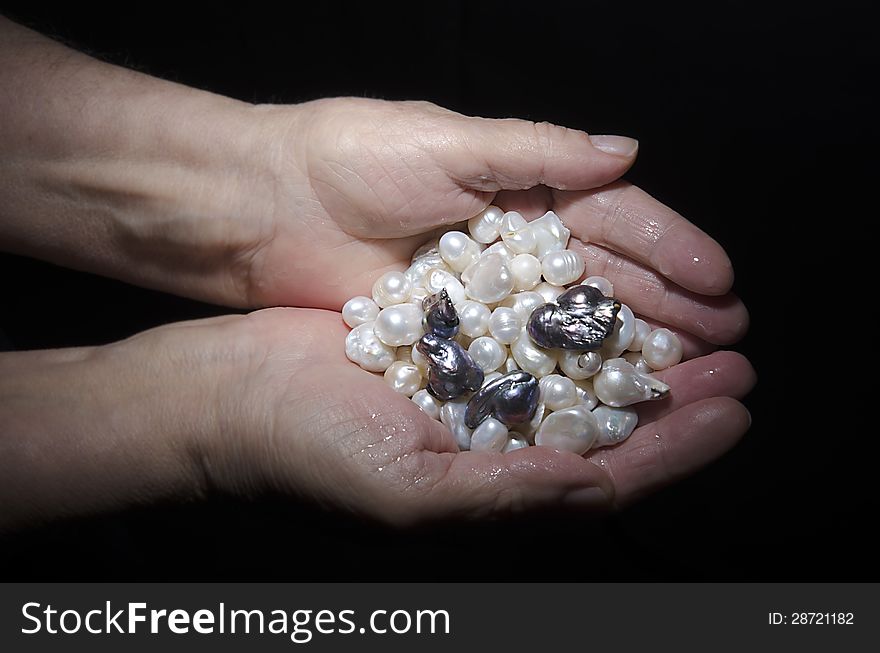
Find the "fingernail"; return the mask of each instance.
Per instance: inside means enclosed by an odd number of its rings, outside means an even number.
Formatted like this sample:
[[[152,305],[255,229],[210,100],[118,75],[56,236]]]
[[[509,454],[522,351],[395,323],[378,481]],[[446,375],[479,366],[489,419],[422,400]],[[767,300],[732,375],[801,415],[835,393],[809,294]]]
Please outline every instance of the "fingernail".
[[[607,507],[609,502],[605,493],[599,487],[588,487],[571,491],[563,497],[562,502],[564,506],[579,509]]]
[[[634,155],[638,148],[638,141],[632,138],[618,135],[590,135],[589,137],[593,146],[603,152],[614,155],[628,157]]]

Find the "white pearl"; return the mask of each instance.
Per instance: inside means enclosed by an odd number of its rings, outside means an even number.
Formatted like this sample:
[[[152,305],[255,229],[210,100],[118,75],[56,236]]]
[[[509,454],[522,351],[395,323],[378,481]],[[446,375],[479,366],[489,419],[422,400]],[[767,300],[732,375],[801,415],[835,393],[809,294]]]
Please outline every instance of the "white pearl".
[[[426,273],[424,280],[424,287],[432,294],[439,292],[445,288],[453,304],[461,304],[466,298],[464,287],[458,279],[451,273],[445,270],[438,268],[433,268]]]
[[[489,331],[495,339],[504,344],[512,344],[519,336],[524,325],[524,321],[514,309],[507,307],[497,307],[491,314],[488,324]]]
[[[440,409],[440,420],[452,433],[461,451],[470,450],[471,443],[472,431],[465,426],[464,419],[467,402],[459,400],[446,402]]]
[[[507,453],[530,446],[527,437],[515,431],[510,431],[509,434],[508,440],[503,449],[503,453]]]
[[[411,258],[411,263],[415,262],[418,259],[430,255],[438,255],[439,249],[439,238],[434,238],[427,241],[416,249]]]
[[[642,355],[649,366],[655,370],[662,370],[677,364],[681,361],[683,354],[683,347],[679,338],[671,330],[664,328],[653,330],[646,338],[641,349]]]
[[[501,452],[504,448],[508,441],[508,429],[503,423],[489,416],[473,430],[470,446],[470,451],[482,451]]]
[[[604,361],[602,370],[594,377],[593,386],[597,396],[602,403],[615,407],[627,406],[642,401],[659,399],[665,396],[669,391],[669,386],[655,378],[637,371],[634,366],[621,357]]]
[[[541,281],[542,267],[541,263],[536,257],[529,254],[520,254],[513,258],[509,264],[509,268],[514,278],[514,290],[519,291],[531,290]]]
[[[384,274],[375,282],[372,288],[373,299],[380,308],[384,308],[393,305],[403,303],[407,301],[411,293],[413,285],[403,272],[392,271]]]
[[[510,295],[502,302],[502,306],[512,308],[520,317],[525,322],[528,320],[535,308],[545,303],[543,298],[539,293],[532,291],[525,291]]]
[[[352,329],[346,337],[345,346],[345,352],[347,357],[362,368],[371,372],[383,372],[395,361],[395,350],[379,340],[374,331],[374,322],[367,322]]]
[[[497,206],[489,206],[481,213],[471,218],[468,222],[468,228],[471,236],[476,242],[487,244],[491,243],[497,239],[499,235],[500,225],[504,212]]]
[[[583,273],[585,268],[585,263],[583,257],[579,254],[571,250],[562,250],[548,253],[541,261],[543,278],[547,281],[555,285],[562,286],[573,282],[579,278]]]
[[[481,250],[475,241],[462,232],[458,231],[449,231],[442,235],[439,242],[439,252],[444,261],[455,271],[460,272],[464,270],[479,257]]]
[[[530,223],[532,227],[539,227],[549,232],[556,240],[560,245],[560,249],[565,249],[568,244],[570,236],[570,230],[566,228],[558,216],[552,211],[547,211],[544,215]]]
[[[513,259],[516,254],[510,250],[502,240],[489,246],[481,253],[481,257],[487,256],[493,254],[498,254],[508,262]]]
[[[591,448],[599,433],[598,422],[593,414],[582,406],[575,406],[553,412],[544,419],[535,436],[535,443],[539,446],[548,446],[561,451],[569,451],[576,454],[581,455]]]
[[[367,322],[375,320],[379,312],[379,306],[371,299],[364,296],[355,296],[347,301],[342,308],[342,316],[344,321],[349,327],[353,328]]]
[[[433,419],[438,420],[440,419],[440,411],[442,403],[431,395],[427,390],[422,389],[414,393],[411,399],[424,412]]]
[[[591,382],[584,380],[574,381],[576,388],[579,403],[587,408],[587,410],[593,410],[598,405],[599,401],[594,390]]]
[[[397,347],[395,361],[402,361],[406,363],[412,363],[411,352],[412,354],[413,347],[409,345]]]
[[[534,253],[537,258],[541,259],[551,252],[556,251],[560,251],[566,248],[560,242],[549,230],[542,226],[538,225],[533,221],[530,226],[535,237],[536,243]]]
[[[500,234],[503,241],[508,247],[512,251],[517,254],[530,253],[534,251],[536,246],[536,239],[534,233],[526,220],[517,212],[511,211],[504,214],[501,221]]]
[[[471,298],[484,303],[492,303],[500,301],[509,295],[514,285],[514,278],[502,257],[498,254],[480,257],[469,272],[469,279],[465,289],[467,295]]]
[[[533,290],[541,295],[545,303],[555,302],[558,296],[567,290],[563,287],[554,285],[545,281],[538,284]]]
[[[563,350],[559,355],[559,366],[563,373],[572,379],[580,380],[589,378],[594,375],[601,369],[602,363],[602,359],[598,352],[587,352],[568,350]]]
[[[623,354],[623,358],[634,366],[636,370],[642,373],[649,374],[654,371],[647,363],[641,353],[641,352],[630,351]]]
[[[617,408],[602,405],[594,409],[592,413],[596,418],[599,428],[599,435],[593,444],[593,448],[615,445],[627,439],[634,431],[638,423],[638,416],[635,409],[629,407]]]
[[[418,391],[421,385],[422,378],[418,369],[414,364],[401,361],[394,361],[386,370],[384,374],[384,378],[387,384],[395,391],[408,397],[410,397]]]
[[[613,297],[613,285],[607,278],[600,276],[589,276],[582,283],[582,285],[588,285],[597,288],[605,297]]]
[[[571,379],[557,374],[549,374],[540,380],[539,385],[539,402],[543,402],[549,410],[555,411],[570,407],[579,403],[575,384]]]
[[[459,319],[459,326],[460,332],[472,338],[484,335],[487,331],[491,314],[491,312],[485,304],[473,301],[465,301],[456,307]]]
[[[382,309],[379,314],[374,324],[374,330],[377,337],[385,344],[394,347],[404,345],[413,345],[424,333],[422,323],[424,314],[420,307],[413,304],[398,304]]]
[[[417,347],[412,347],[410,353],[412,362],[418,367],[423,378],[427,378],[429,373],[429,363],[426,357],[419,351]]]
[[[404,274],[410,281],[414,288],[425,287],[425,278],[427,273],[431,270],[437,268],[449,272],[453,272],[438,253],[434,253],[422,257],[413,262]]]
[[[520,335],[511,347],[511,352],[521,369],[539,378],[546,376],[554,371],[557,361],[553,351],[538,347],[530,338],[525,328],[523,328]]]
[[[633,313],[629,307],[623,304],[619,310],[614,328],[611,334],[603,342],[600,351],[601,356],[606,360],[619,357],[630,345],[635,335],[635,318]]]
[[[468,352],[476,364],[485,372],[492,372],[499,368],[505,361],[507,357],[507,352],[506,347],[491,337],[484,336],[474,339],[468,348]]]
[[[635,352],[641,351],[645,340],[651,331],[650,326],[643,319],[635,318],[635,334],[633,340],[629,345],[628,350]]]
[[[504,373],[508,373],[519,370],[519,366],[516,362],[512,355],[509,355],[504,364]]]
[[[414,287],[409,299],[409,303],[422,307],[425,299],[431,295],[431,294],[426,288],[419,286]]]
[[[502,376],[502,373],[496,371],[494,372],[490,372],[485,374],[483,383],[481,387],[486,385],[496,380]]]

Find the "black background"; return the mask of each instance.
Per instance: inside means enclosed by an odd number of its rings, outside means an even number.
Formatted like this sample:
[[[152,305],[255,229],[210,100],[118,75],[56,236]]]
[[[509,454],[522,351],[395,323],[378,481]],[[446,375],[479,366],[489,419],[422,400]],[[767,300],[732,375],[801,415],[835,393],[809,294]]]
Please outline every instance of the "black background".
[[[170,79],[254,102],[294,102],[334,95],[430,100],[464,113],[548,120],[594,133],[625,134],[640,138],[640,160],[626,177],[688,217],[727,247],[737,273],[735,289],[751,310],[752,331],[736,348],[754,361],[760,384],[746,401],[755,424],[740,445],[706,470],[624,512],[600,519],[548,519],[436,527],[402,534],[354,522],[276,497],[254,502],[218,499],[206,506],[160,506],[24,532],[0,541],[0,571],[8,579],[489,580],[876,580],[876,492],[854,468],[861,451],[854,428],[828,403],[829,341],[813,341],[801,290],[810,283],[833,277],[839,291],[852,269],[830,237],[852,216],[842,201],[866,185],[876,136],[867,97],[878,76],[868,3],[840,2],[828,7],[742,2],[687,4],[542,2],[480,3],[287,3],[287,9],[160,6],[150,3],[115,3],[98,11],[73,2],[59,8],[7,4],[6,14],[98,56]],[[0,255],[0,329],[20,349],[106,343],[165,322],[228,311],[29,260]],[[870,345],[866,332],[850,345]]]

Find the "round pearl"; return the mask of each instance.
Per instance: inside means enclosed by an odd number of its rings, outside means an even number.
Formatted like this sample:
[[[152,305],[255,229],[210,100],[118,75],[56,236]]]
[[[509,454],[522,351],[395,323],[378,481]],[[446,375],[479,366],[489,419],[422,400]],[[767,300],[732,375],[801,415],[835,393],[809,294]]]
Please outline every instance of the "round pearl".
[[[556,298],[566,290],[564,287],[554,285],[545,281],[538,284],[533,290],[542,296],[544,303],[555,302]]]
[[[650,334],[651,330],[650,326],[643,319],[635,318],[635,334],[633,340],[627,349],[634,352],[641,351],[644,342],[648,335]]]
[[[492,372],[499,368],[505,361],[507,357],[506,347],[491,337],[483,336],[473,340],[468,348],[468,352],[476,364],[485,372]]]
[[[631,309],[624,304],[620,308],[612,334],[607,337],[603,342],[600,351],[602,357],[607,360],[619,357],[631,344],[635,334],[635,318]]]
[[[374,330],[376,335],[384,344],[394,347],[405,345],[411,345],[417,341],[423,333],[422,319],[424,314],[420,307],[413,304],[398,304],[381,310],[374,324]]]
[[[342,309],[342,316],[344,321],[349,327],[353,328],[370,321],[374,321],[378,315],[379,311],[379,306],[370,298],[363,296],[357,296],[348,300],[344,305]]]
[[[646,337],[641,350],[642,355],[649,366],[655,370],[662,370],[677,364],[681,361],[683,354],[683,349],[680,339],[671,331],[665,328],[661,328],[653,331]]]
[[[562,286],[573,282],[579,278],[583,273],[585,268],[585,263],[583,257],[579,254],[571,250],[563,250],[549,253],[541,260],[542,269],[542,273],[545,280],[555,285]]]
[[[426,273],[424,280],[424,287],[431,295],[439,292],[445,288],[453,304],[461,304],[466,298],[464,287],[458,279],[453,274],[446,270],[438,268],[433,268]]]
[[[615,445],[627,439],[634,431],[638,422],[638,416],[635,409],[629,407],[623,408],[616,408],[602,405],[595,408],[592,413],[596,418],[599,428],[598,436],[593,444],[593,448]]]
[[[503,241],[508,247],[512,251],[517,254],[531,253],[535,250],[536,244],[536,239],[534,233],[527,222],[522,215],[515,211],[511,211],[504,214],[501,221],[500,234]]]
[[[489,416],[473,430],[470,446],[470,451],[482,451],[501,452],[504,448],[508,441],[508,429],[503,423]]]
[[[431,395],[427,390],[422,389],[414,393],[411,399],[424,412],[433,419],[438,420],[440,419],[440,411],[442,403]]]
[[[411,294],[413,285],[403,272],[392,271],[384,274],[375,282],[372,288],[373,299],[380,308],[384,308],[389,306],[406,302]]]
[[[557,361],[553,351],[538,347],[530,338],[524,327],[518,338],[511,346],[511,352],[521,369],[539,378],[546,376],[554,371]]]
[[[508,440],[503,449],[503,453],[508,453],[520,449],[528,447],[529,443],[525,436],[515,431],[510,431],[509,434]]]
[[[474,338],[484,335],[487,331],[491,314],[491,312],[485,304],[473,301],[465,301],[456,307],[459,319],[459,326],[460,332],[467,336]]]
[[[642,401],[659,399],[665,396],[669,391],[669,386],[655,378],[637,371],[634,366],[622,358],[609,359],[603,363],[603,369],[594,377],[593,386],[599,400],[606,405],[614,407],[624,407]]]
[[[587,410],[593,410],[598,405],[599,401],[593,388],[593,384],[588,381],[575,381],[576,389],[579,403],[587,408]]]
[[[545,303],[543,298],[539,293],[532,291],[524,291],[512,295],[508,297],[502,302],[502,306],[512,308],[520,317],[524,322],[528,320],[535,308]]]
[[[464,270],[479,257],[481,251],[478,244],[461,231],[449,231],[442,235],[439,242],[439,252],[444,261],[455,271],[460,272]]]
[[[461,451],[470,450],[471,442],[472,432],[465,424],[464,420],[467,401],[448,401],[440,408],[440,420],[452,433]]]
[[[395,361],[395,350],[379,340],[374,331],[374,322],[367,322],[352,329],[346,337],[345,346],[345,352],[347,357],[362,368],[371,372],[383,372]]]
[[[504,259],[498,254],[480,257],[469,272],[467,285],[465,289],[468,296],[473,299],[485,303],[493,303],[501,301],[509,295],[514,286],[514,279]]]
[[[563,373],[571,379],[580,380],[589,378],[596,374],[601,368],[602,364],[602,359],[598,352],[586,352],[567,350],[563,350],[559,356],[559,366]]]
[[[571,407],[579,403],[575,384],[571,379],[557,374],[551,374],[541,379],[539,383],[540,395],[539,401],[544,403],[549,410],[554,411]]]
[[[468,222],[468,227],[471,237],[476,241],[480,243],[487,244],[491,243],[497,239],[499,235],[500,225],[504,212],[497,206],[489,206],[481,213],[471,218]]]
[[[395,361],[385,370],[384,377],[386,383],[395,391],[408,397],[412,396],[420,389],[422,378],[418,369],[414,364],[401,361]]]
[[[504,344],[512,344],[519,336],[524,325],[524,321],[514,309],[506,307],[497,307],[491,314],[488,324],[489,331],[495,339]]]
[[[530,254],[519,254],[512,259],[509,264],[509,268],[514,280],[514,290],[518,291],[531,290],[541,281],[542,267],[541,262],[534,256]]]
[[[646,362],[640,351],[636,352],[631,351],[623,354],[623,358],[634,366],[637,371],[645,374],[649,374],[654,371]]]
[[[591,448],[599,433],[598,422],[593,414],[582,406],[576,406],[553,412],[546,417],[538,429],[535,438],[536,446],[548,446],[561,451],[568,451],[581,455]]]
[[[600,276],[589,276],[582,283],[582,285],[588,285],[597,288],[605,297],[613,297],[613,285],[607,278]]]

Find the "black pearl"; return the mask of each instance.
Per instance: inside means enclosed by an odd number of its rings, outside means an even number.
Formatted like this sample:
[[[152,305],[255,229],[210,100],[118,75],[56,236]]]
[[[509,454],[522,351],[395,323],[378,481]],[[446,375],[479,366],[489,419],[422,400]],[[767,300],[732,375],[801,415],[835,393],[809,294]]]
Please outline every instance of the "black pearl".
[[[427,331],[441,338],[450,339],[456,335],[459,329],[459,318],[456,310],[445,288],[423,300],[423,309],[425,313],[425,326]]]
[[[593,351],[598,350],[604,340],[612,333],[621,304],[617,299],[605,297],[597,288],[581,285],[572,287],[557,298],[556,303],[546,303],[536,308],[532,313],[527,323],[527,332],[534,342],[541,347]]]
[[[416,345],[417,350],[425,356],[428,361],[429,370],[427,391],[442,402],[454,399],[468,392],[473,392],[479,389],[484,379],[484,372],[473,360],[469,353],[455,341],[442,338],[433,333],[426,333]]]
[[[474,429],[488,417],[493,417],[509,427],[518,424],[528,422],[534,415],[537,408],[539,396],[539,384],[537,379],[528,372],[515,370],[487,384],[471,397],[465,410],[465,425],[469,428]]]

